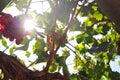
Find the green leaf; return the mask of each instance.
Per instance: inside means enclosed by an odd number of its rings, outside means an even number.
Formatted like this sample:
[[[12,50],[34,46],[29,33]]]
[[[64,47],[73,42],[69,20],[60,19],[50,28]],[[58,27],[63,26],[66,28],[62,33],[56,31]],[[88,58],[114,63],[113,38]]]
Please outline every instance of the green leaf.
[[[67,65],[64,65],[62,71],[63,69],[63,73],[65,76],[69,76],[70,74],[68,70],[68,69]]]
[[[98,34],[103,33],[102,28],[103,30],[103,26],[100,25],[98,26],[97,27],[95,30]]]
[[[16,2],[16,6],[19,10],[23,11],[23,8],[26,8],[28,1],[29,0],[17,0]],[[21,4],[22,4],[22,5],[21,6]]]
[[[16,47],[17,46],[14,46],[9,49],[10,54],[11,54],[15,51]]]
[[[92,2],[87,5],[89,6],[84,6],[82,12],[82,16],[88,16],[89,14],[94,12],[94,9],[93,11],[92,7],[94,3],[95,2]]]
[[[54,62],[50,65],[49,71],[52,72],[56,71],[57,69],[58,64]]]
[[[7,42],[3,37],[2,39],[2,45],[7,48],[8,48]]]
[[[69,51],[66,49],[64,49],[62,54],[63,58],[64,56],[66,60],[70,55]]]
[[[92,43],[93,39],[93,37],[91,36],[89,36],[85,38],[86,43]]]
[[[58,57],[56,57],[56,62],[59,63],[60,67],[61,66],[65,65],[65,58],[62,56]]]
[[[80,43],[76,46],[78,47],[80,51],[85,48],[84,44],[82,43]]]
[[[98,6],[92,6],[92,8],[95,12],[96,10],[97,12]]]
[[[71,79],[69,80],[78,80],[77,77],[77,75],[76,74],[72,74],[69,78]]]
[[[93,22],[88,19],[86,19],[84,20],[85,26],[89,27],[87,26],[91,27],[93,23],[91,23]]]
[[[118,61],[118,65],[120,66],[120,61]]]
[[[56,59],[56,61],[59,65],[60,66],[64,67],[62,68],[63,72],[64,75],[68,76],[69,74],[68,68],[65,61],[66,61],[65,57],[63,56],[56,56],[55,61]]]
[[[78,19],[75,19],[72,24],[71,27],[71,29],[69,30],[74,31],[80,31],[81,30],[80,25],[81,24]]]
[[[120,80],[120,75],[119,77],[120,74],[117,72],[110,72],[109,78],[110,76],[111,80]]]
[[[97,11],[97,13],[96,11],[93,15],[94,18],[96,18],[96,20],[99,20],[97,21],[102,20],[103,16],[102,14]]]
[[[44,51],[45,45],[46,45],[43,39],[38,39],[33,46],[32,51],[33,49],[34,54],[35,53],[39,50],[40,51]]]
[[[83,40],[83,36],[81,35],[77,35],[76,38],[77,43],[81,43]]]
[[[102,29],[102,31],[103,33],[101,34],[106,35],[110,29],[110,27],[109,26],[105,24]]]
[[[39,63],[48,61],[48,59],[50,55],[45,51],[40,51],[42,52],[39,52],[36,54],[38,57],[37,63]]]
[[[31,52],[27,51],[26,50],[26,55],[28,58],[31,54]]]
[[[99,51],[107,52],[106,51],[108,50],[108,46],[109,42],[103,42],[99,45],[98,50]]]

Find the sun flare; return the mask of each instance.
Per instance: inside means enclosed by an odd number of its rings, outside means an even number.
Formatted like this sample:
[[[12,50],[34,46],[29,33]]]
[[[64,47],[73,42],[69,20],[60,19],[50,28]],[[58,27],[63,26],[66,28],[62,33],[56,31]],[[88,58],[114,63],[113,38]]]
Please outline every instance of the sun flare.
[[[35,22],[32,20],[25,20],[24,25],[25,30],[28,31],[32,31],[35,27]]]

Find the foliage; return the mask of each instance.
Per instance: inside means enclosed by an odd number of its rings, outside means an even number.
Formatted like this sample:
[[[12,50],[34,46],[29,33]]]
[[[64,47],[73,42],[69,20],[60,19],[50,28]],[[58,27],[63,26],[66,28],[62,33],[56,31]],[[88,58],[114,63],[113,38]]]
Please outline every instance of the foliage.
[[[50,8],[52,10],[46,11],[42,14],[31,12],[34,13],[34,17],[37,22],[37,28],[40,29],[44,29],[44,33],[43,33],[39,31],[37,33],[36,29],[29,37],[31,38],[25,37],[22,43],[22,47],[13,46],[9,46],[5,38],[1,35],[2,36],[1,40],[2,44],[1,45],[9,49],[11,55],[13,54],[17,54],[15,51],[19,50],[26,51],[26,57],[28,58],[32,55],[32,52],[39,58],[34,63],[30,63],[36,65],[43,62],[47,63],[47,66],[42,70],[46,69],[50,72],[61,72],[62,69],[62,74],[66,76],[71,80],[120,80],[119,73],[117,72],[112,71],[110,64],[110,61],[115,59],[116,56],[118,56],[116,51],[117,47],[117,43],[119,36],[119,35],[115,30],[115,25],[109,19],[100,9],[97,4],[94,0],[78,0],[78,3],[77,0],[48,0],[48,4],[49,2]],[[66,65],[66,61],[69,57],[69,56],[73,54],[75,54],[74,61],[73,59],[74,64],[73,69],[78,71],[77,72],[73,74],[69,72],[69,67],[67,63]],[[13,0],[13,1],[16,5],[16,7],[20,10],[24,10],[27,5],[27,0]],[[36,42],[32,45],[32,49],[31,53],[28,49],[32,41]],[[79,34],[75,35],[67,35],[67,33],[71,33],[74,32],[79,32]],[[74,45],[70,42],[73,41],[77,43],[77,45]],[[0,75],[0,79],[1,77],[3,75]],[[43,2],[46,1],[46,0],[43,0]],[[29,15],[33,16],[33,14]]]

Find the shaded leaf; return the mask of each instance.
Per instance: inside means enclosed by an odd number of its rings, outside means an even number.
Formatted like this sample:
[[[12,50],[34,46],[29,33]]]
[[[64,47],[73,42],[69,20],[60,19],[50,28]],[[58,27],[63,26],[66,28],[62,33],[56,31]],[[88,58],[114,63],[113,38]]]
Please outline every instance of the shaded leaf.
[[[45,62],[48,61],[50,55],[46,52],[44,51],[40,51],[42,52],[37,53],[38,58],[37,63]]]
[[[50,66],[49,71],[52,72],[56,71],[58,66],[57,63],[53,62]]]
[[[29,0],[17,0],[16,2],[15,0],[16,6],[19,10],[23,11],[23,8],[26,8],[28,1]],[[22,5],[21,6],[21,4],[22,4]]]
[[[71,29],[69,30],[74,31],[80,31],[81,30],[80,26],[81,22],[80,24],[79,20],[75,19],[73,22],[72,26],[71,24]]]

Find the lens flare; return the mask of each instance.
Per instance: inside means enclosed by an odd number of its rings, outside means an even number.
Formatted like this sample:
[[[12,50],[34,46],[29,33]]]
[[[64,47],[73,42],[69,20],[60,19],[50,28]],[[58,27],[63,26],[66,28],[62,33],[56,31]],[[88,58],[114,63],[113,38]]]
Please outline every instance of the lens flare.
[[[34,20],[25,20],[24,25],[25,30],[28,31],[32,31],[35,27],[35,22],[32,21]]]

